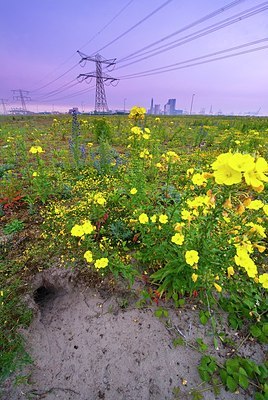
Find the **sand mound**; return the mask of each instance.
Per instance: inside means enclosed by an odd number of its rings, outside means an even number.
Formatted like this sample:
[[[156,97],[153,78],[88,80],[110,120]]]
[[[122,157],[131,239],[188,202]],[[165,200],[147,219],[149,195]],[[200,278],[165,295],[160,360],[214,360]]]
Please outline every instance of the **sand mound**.
[[[197,312],[190,307],[180,310],[169,310],[169,317],[172,323],[168,328],[160,319],[155,317],[153,307],[142,309],[136,308],[133,296],[126,297],[120,293],[107,296],[107,293],[82,287],[75,282],[75,277],[69,272],[57,269],[40,273],[34,281],[31,303],[35,310],[35,317],[29,329],[24,332],[28,351],[34,362],[19,374],[29,374],[28,383],[15,388],[10,386],[4,389],[2,398],[6,400],[37,399],[58,400],[138,400],[191,399],[189,392],[191,388],[197,387],[201,382],[196,368],[201,357],[199,353],[187,346],[174,347],[173,340],[183,335],[189,341],[194,341],[197,337],[202,338],[214,352],[210,327],[200,325]],[[203,393],[205,399],[251,399],[250,395],[229,393],[223,389],[217,398],[211,389]],[[245,345],[241,350],[245,354],[261,361],[262,354],[261,347],[255,344],[250,347]],[[227,349],[221,347],[216,353],[218,357],[226,355]],[[203,384],[199,389],[204,390]]]

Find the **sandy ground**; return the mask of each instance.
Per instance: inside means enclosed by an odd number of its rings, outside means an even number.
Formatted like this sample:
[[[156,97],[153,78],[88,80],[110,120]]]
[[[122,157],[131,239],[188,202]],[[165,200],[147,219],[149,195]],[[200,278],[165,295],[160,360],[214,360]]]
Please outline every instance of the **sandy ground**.
[[[220,358],[225,356],[230,349],[221,346],[217,352],[213,347],[211,329],[208,323],[205,327],[200,324],[197,311],[188,306],[179,310],[169,309],[170,327],[154,315],[154,307],[140,309],[135,306],[137,299],[119,291],[112,295],[106,292],[82,287],[72,282],[72,275],[66,271],[54,270],[39,274],[33,285],[33,290],[38,290],[36,297],[38,305],[31,299],[36,315],[29,329],[23,332],[26,340],[27,349],[33,360],[33,364],[24,368],[19,374],[28,376],[27,383],[14,387],[11,380],[7,381],[2,389],[2,399],[7,400],[41,399],[52,400],[95,400],[99,399],[112,400],[163,400],[192,399],[190,392],[194,387],[202,391],[206,386],[201,384],[197,369],[201,355],[187,345],[174,347],[173,340],[184,335],[187,341],[194,343],[196,338],[202,338],[209,346],[209,352]],[[252,399],[252,393],[243,393],[233,394],[222,389],[220,395],[216,396],[211,388],[202,393],[205,399],[238,399]],[[240,347],[240,354],[248,356],[259,362],[263,360],[264,354],[261,346],[253,342],[247,343]],[[239,343],[243,339],[235,337]]]

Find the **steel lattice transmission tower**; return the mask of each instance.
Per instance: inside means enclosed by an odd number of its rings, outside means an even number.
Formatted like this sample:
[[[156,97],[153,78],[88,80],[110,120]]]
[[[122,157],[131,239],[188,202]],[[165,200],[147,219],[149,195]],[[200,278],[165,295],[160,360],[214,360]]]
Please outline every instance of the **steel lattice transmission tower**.
[[[25,114],[27,114],[26,101],[30,101],[32,99],[27,95],[29,95],[29,91],[24,91],[26,90],[17,89],[19,90],[12,90],[13,94],[13,100],[20,100],[21,102],[21,112]]]
[[[95,62],[96,68],[95,72],[86,73],[84,74],[80,74],[77,78],[78,80],[83,81],[85,80],[88,84],[92,79],[92,78],[96,78],[95,106],[95,113],[102,112],[108,112],[108,108],[105,90],[104,83],[113,85],[117,84],[119,80],[108,75],[102,71],[102,65],[105,65],[106,68],[115,67],[115,59],[107,59],[103,58],[99,53],[94,56],[88,56],[83,53],[79,51],[78,52],[81,57],[80,63],[83,67],[87,61],[91,61]]]
[[[2,104],[4,115],[8,114],[7,113],[6,106],[8,103],[7,104],[8,100],[6,99],[0,99]]]

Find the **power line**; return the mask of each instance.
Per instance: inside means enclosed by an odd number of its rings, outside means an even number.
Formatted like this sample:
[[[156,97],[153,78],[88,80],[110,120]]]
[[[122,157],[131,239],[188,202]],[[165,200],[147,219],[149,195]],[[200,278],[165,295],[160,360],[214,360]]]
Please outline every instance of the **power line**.
[[[164,66],[147,70],[145,71],[135,73],[121,76],[120,79],[128,78],[130,77],[132,78],[137,77],[140,75],[144,76],[144,74],[150,74],[148,73],[164,70],[168,68],[180,65],[210,57],[232,51],[240,49],[246,47],[251,46],[268,41],[268,37],[261,39],[236,46],[226,49],[211,53],[201,56],[182,61]]]
[[[154,49],[152,54],[146,56],[139,59],[123,65],[115,69],[118,70],[125,67],[147,59],[167,51],[184,44],[202,37],[233,24],[241,21],[242,20],[253,16],[268,9],[268,2],[262,3],[267,5],[263,7],[256,10],[250,11],[250,9],[218,22],[218,23],[214,24],[202,29],[187,36],[179,39],[166,45],[160,47],[165,47],[164,49],[157,51]],[[171,44],[175,42],[177,44]]]
[[[187,25],[180,29],[156,41],[138,50],[123,58],[118,60],[118,64],[126,60],[134,58],[133,57],[133,56],[139,53],[164,41],[197,25],[207,20],[212,18],[225,11],[247,0],[235,0],[237,1],[233,1],[225,6],[222,7]]]
[[[86,89],[84,89],[76,92],[67,96],[63,96],[59,98],[53,99],[53,101],[64,100],[79,96],[80,95],[87,93],[90,91],[94,90],[95,86],[90,86]],[[51,102],[51,98],[50,100],[43,100],[39,102],[41,103],[49,103]]]
[[[52,91],[39,96],[38,98],[40,99],[48,97],[54,96],[60,93],[70,89],[75,86],[79,84],[78,83],[76,79],[73,79],[73,80],[67,83]]]
[[[80,50],[86,46],[90,43],[101,33],[109,26],[110,26],[113,21],[120,15],[124,12],[123,11],[135,0],[130,0],[114,17],[110,20],[109,21],[103,28],[94,35],[83,45],[78,49]]]
[[[31,92],[35,92],[40,90],[50,85],[58,80],[62,77],[64,76],[71,71],[77,66],[80,64],[78,63],[75,64],[75,65],[70,68],[62,74],[53,80],[42,86],[37,89],[31,91]]]
[[[98,49],[96,53],[98,53],[109,46],[117,41],[123,37],[137,27],[147,20],[152,16],[155,14],[170,3],[170,2],[174,0],[166,0],[162,5],[158,7],[154,10],[131,27],[121,34],[104,46],[99,49]],[[239,1],[243,1],[245,0],[241,0]]]
[[[215,61],[217,61],[237,56],[250,53],[257,51],[263,50],[268,48],[268,45],[264,46],[263,46],[252,49],[247,50],[232,54],[214,58],[209,60],[198,62],[175,68],[172,68],[161,71],[145,74],[137,76],[131,76],[121,79],[131,79],[149,76],[157,75],[159,74],[168,72],[181,69],[185,69],[189,67],[205,64]]]
[[[78,49],[80,50],[86,46],[108,27],[109,26],[110,26],[113,21],[120,16],[123,12],[134,0],[130,0],[125,6],[123,6],[117,14],[109,20],[107,24],[106,24],[89,40],[83,45]],[[64,65],[73,58],[76,54],[76,52],[75,52],[58,66],[49,73],[44,76],[41,80],[37,81],[37,83],[42,82],[46,77],[51,75],[57,70]],[[40,87],[40,88],[32,90],[32,92],[34,92],[40,90],[45,87],[46,87],[60,78],[66,74],[64,73],[56,79],[50,82],[46,85]],[[72,68],[70,69],[65,73],[67,73],[74,68],[77,64]]]

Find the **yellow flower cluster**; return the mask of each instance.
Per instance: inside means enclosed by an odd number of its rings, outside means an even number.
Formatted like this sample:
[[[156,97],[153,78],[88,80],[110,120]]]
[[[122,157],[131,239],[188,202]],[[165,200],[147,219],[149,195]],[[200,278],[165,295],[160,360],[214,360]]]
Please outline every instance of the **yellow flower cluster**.
[[[145,118],[146,110],[146,109],[142,107],[134,106],[130,111],[129,116],[127,116],[131,119],[136,120],[143,120]]]
[[[96,269],[100,269],[104,268],[108,265],[109,261],[108,258],[99,258],[101,259],[97,259],[94,264],[94,265]]]
[[[266,174],[268,171],[268,165],[266,160],[262,157],[259,157],[255,160],[250,154],[234,153],[229,152],[227,153],[223,153],[218,156],[215,162],[212,163],[212,167],[214,171],[214,176],[216,183],[220,184],[231,185],[236,184],[242,182],[243,177],[248,186],[252,186],[256,191],[262,191],[264,187],[263,182],[268,182],[268,177]]]
[[[265,274],[259,275],[259,283],[261,283],[264,288],[267,289],[268,289],[268,273],[263,273]]]
[[[97,192],[94,196],[94,202],[95,204],[104,205],[106,204],[106,199],[104,198],[102,193],[100,191],[98,194]]]
[[[142,128],[135,126],[131,128],[131,132],[134,134],[128,137],[130,138],[127,139],[131,140],[135,138],[135,139],[140,140],[143,138],[143,139],[148,140],[150,137],[150,129],[148,128],[144,128],[144,131]]]
[[[180,159],[176,152],[172,151],[167,151],[166,153],[162,154],[161,159],[162,157],[162,160],[166,162],[168,164],[173,164],[179,161]]]
[[[239,244],[241,245],[236,245],[236,250],[235,261],[236,265],[240,266],[245,269],[249,277],[254,278],[257,274],[257,268],[254,262],[250,257],[249,254],[253,251],[251,247],[243,244]]]
[[[200,186],[204,185],[207,181],[206,177],[203,175],[205,174],[197,173],[192,176],[192,181],[194,185]]]
[[[215,201],[214,196],[202,195],[204,196],[197,196],[193,199],[188,199],[187,202],[188,207],[193,210],[192,213],[194,216],[198,216],[199,215],[199,211],[202,207],[203,209],[203,214],[206,215],[208,214],[210,209],[213,208],[215,208]],[[184,218],[187,219],[189,218]]]
[[[151,159],[152,157],[152,156],[149,151],[149,150],[145,148],[145,149],[142,150],[139,155],[141,157],[139,158],[147,159]]]
[[[100,269],[104,268],[108,265],[109,261],[108,258],[100,258],[95,261],[94,265],[96,269]],[[84,253],[84,257],[88,263],[92,263],[93,261],[93,255],[91,251],[89,250]]]
[[[96,229],[91,223],[89,220],[87,220],[81,225],[77,224],[73,226],[73,227],[71,230],[71,235],[77,237],[81,237],[85,235],[86,234],[90,234]]]
[[[149,222],[149,218],[146,213],[141,213],[143,214],[140,214],[138,219],[141,224],[145,224]],[[166,224],[168,221],[168,216],[164,214],[160,214],[158,219],[161,224]],[[150,217],[151,222],[154,223],[156,222],[158,216],[154,215]]]
[[[30,153],[35,154],[39,153],[43,153],[44,151],[41,146],[32,146],[29,151]]]

